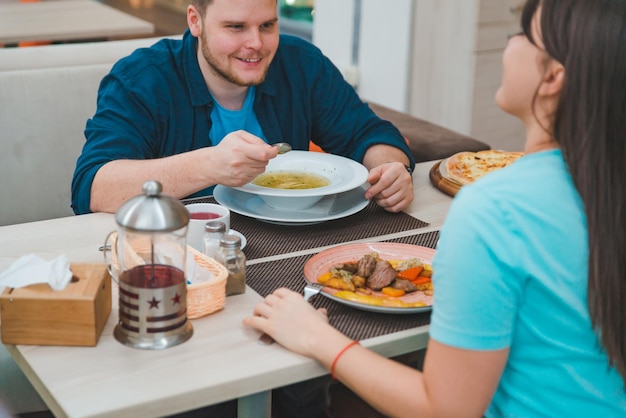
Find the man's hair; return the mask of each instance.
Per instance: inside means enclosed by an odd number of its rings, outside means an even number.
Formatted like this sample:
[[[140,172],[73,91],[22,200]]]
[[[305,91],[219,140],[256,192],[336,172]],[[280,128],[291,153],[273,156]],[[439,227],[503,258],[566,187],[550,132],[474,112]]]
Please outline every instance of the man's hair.
[[[190,4],[194,6],[198,11],[202,17],[204,17],[206,12],[207,7],[211,5],[213,2],[213,0],[191,0]]]
[[[198,11],[203,18],[206,12],[206,9],[209,5],[213,3],[213,0],[192,0],[191,3]]]

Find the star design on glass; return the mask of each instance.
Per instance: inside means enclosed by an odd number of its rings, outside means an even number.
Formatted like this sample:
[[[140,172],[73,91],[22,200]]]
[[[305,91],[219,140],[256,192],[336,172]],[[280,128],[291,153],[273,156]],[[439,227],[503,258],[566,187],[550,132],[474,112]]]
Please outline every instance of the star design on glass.
[[[174,305],[179,304],[180,304],[180,297],[181,297],[177,292],[176,294],[172,299]]]
[[[148,301],[149,305],[150,305],[150,309],[154,308],[158,309],[159,308],[159,304],[161,301],[155,299],[154,295],[152,299],[153,300]]]

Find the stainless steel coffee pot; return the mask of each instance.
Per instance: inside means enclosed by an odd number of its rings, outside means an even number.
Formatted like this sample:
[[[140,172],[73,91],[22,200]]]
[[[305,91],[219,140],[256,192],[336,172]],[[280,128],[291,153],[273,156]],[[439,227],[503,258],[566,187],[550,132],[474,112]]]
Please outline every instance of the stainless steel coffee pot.
[[[134,197],[125,202],[116,213],[115,218],[118,228],[107,236],[105,244],[105,260],[112,276],[119,286],[119,321],[114,331],[114,337],[120,342],[131,347],[145,349],[163,349],[183,343],[193,335],[193,328],[187,317],[187,291],[185,270],[186,262],[186,237],[190,214],[181,202],[169,196],[161,194],[162,186],[158,181],[148,181],[142,186],[143,194]]]

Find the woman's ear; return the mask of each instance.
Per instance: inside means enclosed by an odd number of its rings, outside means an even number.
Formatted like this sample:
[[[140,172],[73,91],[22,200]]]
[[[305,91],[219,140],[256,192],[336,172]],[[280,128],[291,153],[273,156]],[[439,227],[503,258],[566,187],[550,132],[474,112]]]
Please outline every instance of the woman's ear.
[[[538,91],[538,95],[543,96],[558,96],[563,88],[565,81],[565,70],[562,64],[552,59],[546,66],[546,70],[544,74],[543,79]]]
[[[199,37],[202,31],[202,19],[196,7],[190,4],[187,8],[187,21],[190,32],[194,37]]]

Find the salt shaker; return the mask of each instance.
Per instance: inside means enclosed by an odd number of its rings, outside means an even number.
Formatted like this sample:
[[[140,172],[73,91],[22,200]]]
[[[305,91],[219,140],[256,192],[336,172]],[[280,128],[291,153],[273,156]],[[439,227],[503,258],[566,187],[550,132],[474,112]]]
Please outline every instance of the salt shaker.
[[[241,249],[241,241],[239,237],[232,235],[224,235],[220,241],[220,247],[215,257],[216,261],[225,266],[229,273],[226,285],[226,296],[244,293],[246,285],[246,258]]]
[[[203,245],[203,253],[208,256],[215,259],[217,253],[220,247],[220,242],[221,238],[225,235],[225,224],[220,221],[212,221],[206,223],[204,228]]]

